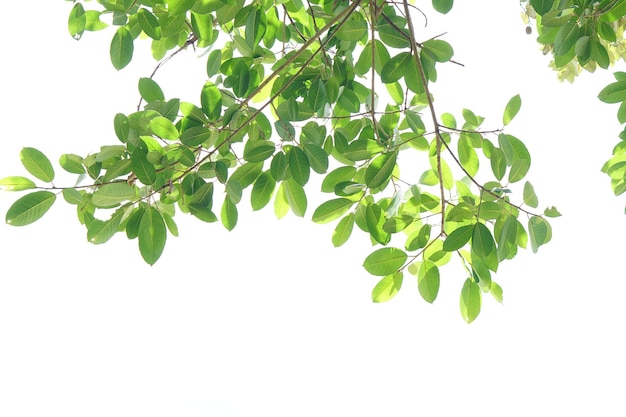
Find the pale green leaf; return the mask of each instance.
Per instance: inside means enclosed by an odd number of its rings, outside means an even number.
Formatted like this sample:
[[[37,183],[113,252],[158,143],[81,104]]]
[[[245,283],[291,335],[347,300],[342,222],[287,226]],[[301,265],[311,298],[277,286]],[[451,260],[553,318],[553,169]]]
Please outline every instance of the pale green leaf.
[[[386,302],[392,299],[399,291],[402,285],[403,279],[403,271],[397,271],[393,273],[382,278],[372,290],[372,301],[376,303]]]
[[[47,182],[53,182],[55,174],[50,160],[40,151],[34,148],[26,147],[20,151],[20,159],[23,165],[28,172],[40,180]]]
[[[407,254],[400,249],[391,247],[379,249],[370,254],[365,260],[363,266],[370,274],[378,276],[384,276],[392,274],[400,269],[407,260]]]
[[[50,208],[56,200],[56,196],[54,193],[47,191],[35,191],[20,198],[13,203],[6,213],[6,223],[15,226],[22,226],[30,224],[41,218]]]

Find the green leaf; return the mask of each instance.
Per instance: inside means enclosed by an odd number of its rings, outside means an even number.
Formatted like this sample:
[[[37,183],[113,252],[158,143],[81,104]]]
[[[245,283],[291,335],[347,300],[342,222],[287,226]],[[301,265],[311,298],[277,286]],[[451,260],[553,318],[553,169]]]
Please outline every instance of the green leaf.
[[[110,47],[110,59],[115,69],[121,70],[131,62],[134,48],[133,43],[133,38],[127,28],[122,26],[118,28],[112,40]]]
[[[257,6],[254,11],[248,14],[246,21],[245,28],[245,39],[248,46],[253,49],[260,43],[264,36],[266,31],[267,25],[267,19],[262,9]]]
[[[175,140],[179,138],[179,133],[177,129],[173,123],[168,119],[162,116],[158,116],[151,119],[149,123],[149,128],[154,134],[160,138],[168,140]]]
[[[38,220],[47,212],[56,200],[56,196],[54,193],[47,191],[35,191],[20,198],[11,205],[6,214],[6,223],[15,226],[22,226],[30,224]]]
[[[335,31],[335,36],[339,39],[343,41],[357,41],[364,37],[367,33],[368,26],[366,21],[362,19],[347,20],[336,33]]]
[[[221,219],[222,223],[226,229],[230,231],[236,226],[238,218],[238,213],[237,209],[236,204],[232,202],[230,198],[226,198],[222,206],[221,213]]]
[[[211,121],[217,121],[221,115],[222,107],[222,94],[216,85],[209,81],[205,83],[202,89],[201,96],[201,101],[202,109],[204,113]]]
[[[0,179],[0,190],[5,191],[20,191],[37,188],[36,187],[35,183],[29,179],[21,176],[11,176]]]
[[[106,184],[101,186],[93,193],[91,201],[94,206],[100,208],[109,208],[114,207],[125,201],[131,201],[137,198],[136,188],[131,186],[125,182],[117,182],[115,183]]]
[[[302,186],[291,178],[283,183],[285,184],[284,190],[287,201],[291,209],[296,216],[303,217],[306,211],[307,205],[307,200],[306,195]]]
[[[167,233],[166,225],[160,212],[152,206],[145,209],[141,219],[138,231],[138,244],[141,255],[145,262],[152,265],[159,259],[164,249],[166,241]]]
[[[219,72],[222,61],[222,53],[220,49],[214,49],[208,56],[206,69],[208,77],[212,77]]]
[[[158,20],[155,15],[146,9],[141,7],[137,14],[137,20],[142,30],[146,35],[155,40],[161,39],[161,28]]]
[[[319,146],[311,143],[303,144],[303,150],[307,157],[311,167],[316,173],[321,174],[325,173],[328,170],[329,164],[328,154]]]
[[[546,13],[551,10],[552,6],[553,6],[554,0],[531,0],[530,2],[534,10],[540,15],[542,15]]]
[[[505,126],[509,124],[517,114],[521,107],[521,98],[519,94],[512,97],[507,104],[504,111],[503,119],[503,123]]]
[[[257,178],[262,172],[263,168],[263,163],[251,163],[247,162],[249,163],[245,163],[235,170],[235,171],[231,176],[231,180],[239,182],[242,188],[244,189],[251,185]]]
[[[561,215],[561,213],[553,206],[549,207],[544,210],[544,215],[548,217],[554,218],[562,216]]]
[[[131,163],[132,169],[137,178],[145,185],[152,185],[156,181],[157,175],[155,167],[148,161],[146,155],[147,155],[146,151],[140,148],[136,148],[131,155]]]
[[[404,76],[406,72],[406,68],[408,64],[413,58],[411,54],[407,52],[402,52],[389,60],[382,69],[381,76],[381,81],[384,83],[392,83],[397,81]]]
[[[370,188],[378,188],[387,182],[390,178],[396,165],[397,156],[397,152],[391,152],[380,155],[370,163],[365,172],[365,179],[366,185]]]
[[[497,302],[502,303],[503,301],[503,291],[500,285],[492,281],[489,292],[494,298]]]
[[[492,235],[488,228],[482,223],[478,222],[473,226],[472,239],[471,238],[472,249],[479,257],[484,258],[488,257],[495,247],[495,243]]]
[[[577,20],[572,18],[569,22],[559,28],[554,41],[554,52],[555,56],[562,56],[567,54],[574,46],[576,42],[580,36],[580,28],[578,25]]]
[[[95,244],[99,244],[106,243],[114,234],[118,232],[123,217],[125,213],[125,209],[117,209],[107,221],[95,220],[89,224],[88,229],[87,238],[90,243]]]
[[[68,29],[71,35],[74,39],[79,40],[82,36],[86,27],[87,19],[82,3],[75,3],[70,13],[68,21]]]
[[[378,276],[386,276],[392,274],[400,269],[407,260],[407,254],[400,249],[391,247],[379,249],[370,254],[365,260],[363,266],[370,274]]]
[[[155,101],[161,101],[165,100],[164,94],[162,90],[158,84],[151,78],[141,77],[138,83],[138,89],[141,96],[148,104]]]
[[[392,299],[399,291],[402,285],[403,279],[403,271],[397,271],[393,273],[382,278],[372,290],[372,301],[376,303],[386,302]]]
[[[432,0],[432,5],[435,10],[443,14],[447,13],[452,9],[454,0]]]
[[[536,253],[541,245],[548,243],[551,239],[552,234],[551,227],[547,220],[541,217],[534,216],[529,219],[528,226],[528,231],[530,236],[531,246],[533,253]]]
[[[437,297],[440,284],[440,275],[438,267],[432,262],[426,259],[420,266],[417,277],[418,281],[418,290],[423,299],[429,303],[433,303]]]
[[[168,7],[168,15],[172,16],[184,14],[191,9],[194,4],[196,0],[165,0]]]
[[[301,148],[297,147],[292,147],[287,155],[288,161],[288,167],[294,181],[303,187],[308,181],[310,176],[310,164],[308,159],[305,153]]]
[[[616,103],[626,101],[626,80],[620,80],[607,86],[598,94],[598,98],[605,103]]]
[[[212,138],[212,133],[211,129],[201,126],[194,126],[183,131],[180,137],[180,141],[185,145],[194,147],[200,145]]]
[[[469,278],[465,282],[462,289],[460,299],[460,309],[462,317],[468,323],[472,323],[480,313],[482,298],[482,294],[478,285]]]
[[[514,183],[523,179],[528,172],[530,165],[530,161],[526,159],[518,159],[513,162],[509,174],[509,182]]]
[[[130,132],[129,123],[129,119],[123,114],[119,113],[114,116],[114,129],[115,133],[118,138],[122,143],[126,143]]]
[[[432,54],[436,61],[442,63],[449,61],[452,57],[454,53],[453,49],[448,42],[438,39],[431,39],[423,42],[423,48],[427,51]]]
[[[348,240],[351,235],[355,221],[355,213],[350,213],[342,218],[338,223],[334,230],[332,237],[332,242],[334,247],[338,247],[344,244]]]
[[[262,162],[270,157],[274,154],[275,150],[275,144],[270,140],[248,140],[244,148],[244,159],[249,162]]]
[[[312,218],[313,221],[320,224],[327,223],[336,219],[342,216],[354,203],[352,200],[345,198],[338,198],[336,199],[330,200],[323,203],[314,211]]]
[[[473,234],[474,226],[469,225],[459,227],[449,234],[443,244],[443,250],[450,252],[455,251],[463,247],[469,241]]]
[[[55,174],[50,160],[40,151],[34,148],[26,147],[20,151],[20,159],[23,165],[28,172],[40,180],[47,182],[53,182]]]
[[[538,205],[538,198],[536,194],[535,193],[534,188],[530,182],[526,181],[523,192],[523,198],[524,204],[528,205],[529,207],[536,208]]]
[[[85,170],[82,164],[82,159],[80,156],[73,154],[64,154],[60,157],[59,162],[62,168],[66,171],[70,173],[77,174],[84,174]]]
[[[265,171],[255,180],[251,193],[251,206],[254,211],[259,210],[266,206],[269,202],[276,186],[276,182],[273,178],[270,171]]]

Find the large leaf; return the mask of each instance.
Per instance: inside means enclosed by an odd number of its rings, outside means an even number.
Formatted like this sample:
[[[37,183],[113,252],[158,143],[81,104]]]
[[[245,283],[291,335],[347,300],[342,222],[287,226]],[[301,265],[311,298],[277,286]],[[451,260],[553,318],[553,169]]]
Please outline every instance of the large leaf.
[[[30,224],[41,218],[50,208],[56,200],[56,196],[54,193],[47,191],[35,191],[20,198],[9,208],[6,214],[6,223],[15,226],[22,226]]]
[[[495,243],[492,235],[488,228],[482,223],[478,222],[473,227],[471,243],[472,245],[472,249],[480,258],[485,258],[493,251],[495,247]]]
[[[54,180],[54,171],[50,160],[40,151],[34,148],[26,147],[20,151],[20,159],[23,165],[30,174],[43,181],[50,182]]]
[[[482,294],[479,286],[472,280],[469,277],[465,282],[462,289],[460,299],[460,309],[462,317],[467,323],[471,323],[479,314],[481,310]]]
[[[216,121],[220,117],[222,109],[222,94],[216,85],[209,81],[207,81],[202,89],[201,96],[201,101],[202,109],[204,113],[211,121]]]
[[[0,179],[0,190],[5,191],[20,191],[37,188],[34,182],[27,178],[19,176],[11,176]]]
[[[397,271],[403,266],[407,259],[407,254],[400,249],[391,247],[379,249],[370,254],[365,260],[363,266],[370,274],[378,276],[386,276],[392,274]]]
[[[138,243],[141,255],[145,262],[152,265],[159,259],[163,251],[166,241],[167,231],[165,223],[161,214],[158,210],[153,207],[148,207],[144,212],[141,218],[138,231]]]
[[[438,267],[433,262],[426,260],[420,266],[418,273],[418,289],[420,294],[424,300],[432,304],[437,297],[440,284],[440,276]]]
[[[365,171],[365,181],[367,186],[371,188],[378,188],[391,178],[391,176],[396,165],[397,155],[397,151],[380,155],[372,161]]]
[[[120,70],[129,64],[132,59],[134,49],[133,38],[127,28],[122,26],[118,28],[112,40],[110,47],[110,59],[115,69]]]
[[[353,201],[347,198],[338,198],[336,199],[330,200],[323,203],[314,211],[312,218],[313,221],[320,224],[329,222],[334,220],[342,216],[354,203]]]
[[[137,197],[136,188],[129,185],[125,182],[118,182],[116,183],[106,184],[100,187],[93,193],[91,201],[95,207],[108,208],[117,206],[122,202],[132,200]]]
[[[393,273],[382,278],[372,290],[372,301],[376,303],[385,302],[391,300],[397,294],[400,289],[402,285],[403,279],[403,275],[402,271],[397,271]]]
[[[625,79],[612,83],[607,86],[598,94],[598,98],[603,102],[608,103],[616,103],[626,101],[626,79]]]

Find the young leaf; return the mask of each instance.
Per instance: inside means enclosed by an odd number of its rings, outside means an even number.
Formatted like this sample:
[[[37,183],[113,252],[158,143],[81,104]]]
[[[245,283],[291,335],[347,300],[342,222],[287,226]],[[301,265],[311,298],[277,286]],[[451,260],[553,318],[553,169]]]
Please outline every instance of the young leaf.
[[[370,274],[378,276],[384,276],[392,274],[400,269],[407,260],[407,254],[400,249],[391,247],[379,249],[370,254],[365,260],[363,266]]]
[[[0,190],[5,191],[20,191],[37,188],[34,182],[27,178],[19,176],[11,176],[0,179]]]
[[[51,162],[42,152],[34,148],[26,147],[20,151],[20,158],[23,165],[30,174],[43,181],[48,182],[52,182],[55,175]]]
[[[526,181],[523,192],[523,199],[524,203],[530,207],[535,208],[538,206],[538,198],[536,194],[535,193],[534,188],[530,182]]]
[[[141,255],[145,262],[152,265],[159,259],[163,251],[166,241],[167,231],[165,223],[160,212],[153,207],[148,207],[142,214],[138,231],[138,243]]]
[[[560,217],[561,215],[561,213],[553,206],[549,207],[544,210],[544,215],[551,218]]]
[[[480,313],[481,307],[482,296],[480,288],[472,279],[468,278],[465,282],[462,289],[460,299],[460,308],[462,317],[467,323],[471,323]]]
[[[9,208],[6,214],[6,223],[15,226],[22,226],[30,224],[41,218],[50,208],[56,200],[56,196],[54,193],[47,191],[35,191],[20,198]]]
[[[334,230],[332,237],[332,242],[334,247],[338,247],[344,244],[349,238],[352,232],[355,221],[355,213],[350,213],[340,220]]]
[[[132,59],[134,46],[133,45],[133,38],[127,28],[122,26],[117,29],[110,46],[110,55],[111,61],[115,69],[120,70],[129,64]]]
[[[507,104],[504,111],[503,118],[503,123],[505,126],[509,124],[519,111],[521,107],[521,98],[519,94],[512,97]]]
[[[403,279],[403,271],[397,271],[386,276],[379,281],[372,291],[372,301],[376,303],[386,302],[392,299],[399,291],[402,285]]]

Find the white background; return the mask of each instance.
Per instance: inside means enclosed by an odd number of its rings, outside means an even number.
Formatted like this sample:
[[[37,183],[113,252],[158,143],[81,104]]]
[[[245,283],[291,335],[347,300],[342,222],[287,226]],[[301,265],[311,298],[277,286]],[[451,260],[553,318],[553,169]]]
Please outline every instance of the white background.
[[[170,237],[162,258],[151,268],[142,261],[135,243],[120,235],[102,247],[89,244],[71,206],[60,199],[43,219],[23,229],[0,225],[0,416],[401,416],[624,415],[626,408],[625,318],[624,200],[613,197],[607,177],[599,171],[618,139],[617,107],[600,103],[595,96],[612,79],[609,72],[582,75],[573,85],[559,83],[533,39],[525,33],[516,1],[459,1],[449,16],[439,19],[432,12],[423,39],[444,32],[464,67],[444,65],[434,89],[437,111],[457,114],[465,107],[486,118],[485,127],[500,128],[502,109],[512,95],[522,94],[522,111],[507,130],[525,141],[534,159],[530,175],[542,207],[554,204],[565,216],[552,221],[554,240],[534,255],[528,251],[502,265],[496,278],[504,290],[504,306],[485,295],[481,317],[468,326],[458,312],[458,295],[466,276],[453,269],[443,270],[440,296],[432,306],[422,301],[409,274],[397,299],[381,305],[371,303],[370,292],[377,281],[360,266],[371,249],[366,235],[356,234],[345,246],[335,250],[329,242],[334,225],[315,226],[309,219],[315,205],[311,202],[306,220],[290,215],[278,222],[270,208],[253,214],[242,201],[239,225],[230,234],[218,223],[210,225],[179,215],[180,238]],[[38,148],[55,161],[63,153],[88,154],[104,144],[117,144],[111,124],[115,112],[132,113],[138,101],[137,79],[153,71],[144,46],[137,49],[135,62],[118,74],[109,63],[108,46],[114,29],[86,35],[79,43],[70,38],[66,24],[71,2],[32,1],[4,3],[0,33],[4,45],[0,83],[0,177],[27,174],[18,161],[19,150],[26,145]],[[206,62],[189,50],[165,66],[156,77],[167,95],[198,103]],[[4,214],[18,194],[0,194],[0,212]],[[58,186],[72,183],[55,162]]]

